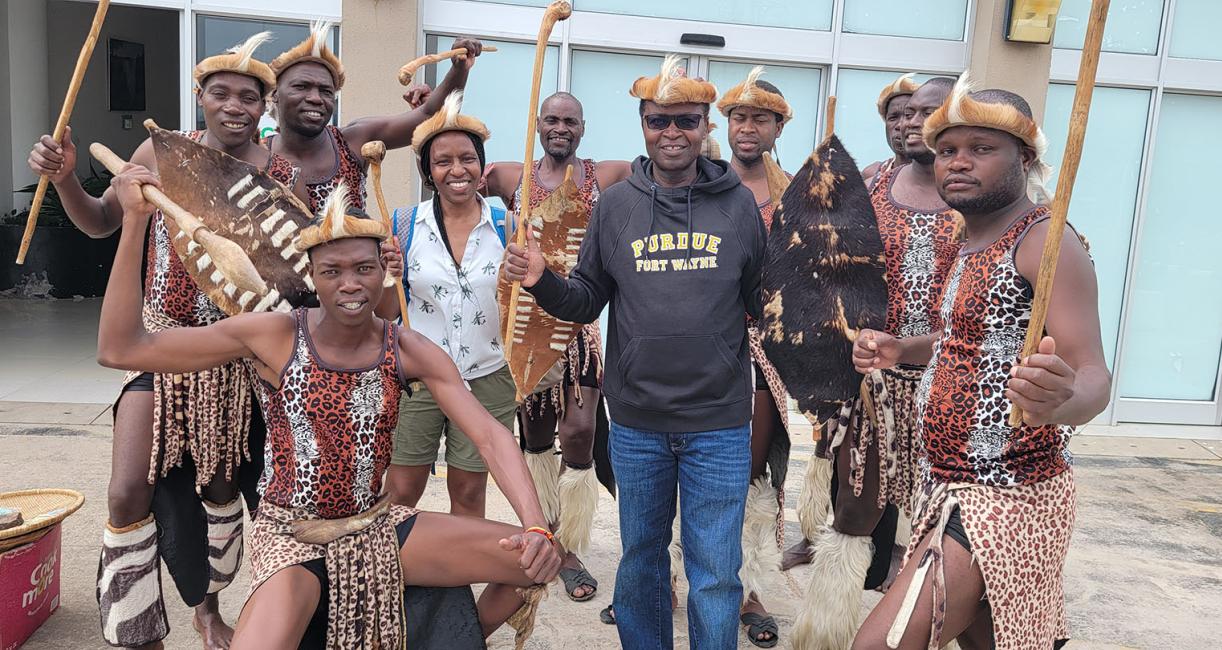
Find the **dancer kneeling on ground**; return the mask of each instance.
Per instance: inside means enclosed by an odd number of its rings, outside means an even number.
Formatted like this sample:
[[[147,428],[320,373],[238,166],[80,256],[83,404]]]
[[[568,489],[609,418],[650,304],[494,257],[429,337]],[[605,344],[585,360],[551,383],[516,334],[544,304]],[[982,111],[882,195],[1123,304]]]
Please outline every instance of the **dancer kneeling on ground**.
[[[449,647],[476,645],[521,608],[527,620],[518,629],[528,629],[542,589],[517,590],[553,580],[561,566],[529,475],[513,437],[469,394],[449,356],[420,335],[374,316],[386,270],[378,245],[388,235],[384,226],[348,208],[346,187],[333,192],[315,225],[302,231],[296,245],[310,256],[310,272],[322,307],[283,313],[242,314],[205,327],[146,332],[140,321],[141,296],[139,268],[143,238],[153,207],[145,201],[140,186],[159,182],[148,169],[130,164],[112,181],[124,209],[122,235],[102,309],[97,358],[104,366],[174,373],[191,372],[246,358],[259,378],[259,397],[268,422],[268,465],[260,485],[263,499],[251,533],[252,588],[236,629],[233,648],[297,647],[316,615],[326,620],[326,647],[399,647],[418,632],[405,625],[403,585],[448,587],[488,582],[478,606],[479,631],[471,641],[452,642],[464,632],[474,632],[475,621],[443,631]],[[402,390],[411,378],[425,382],[440,405],[468,431],[526,529],[476,518],[429,513],[390,504],[381,494]]]

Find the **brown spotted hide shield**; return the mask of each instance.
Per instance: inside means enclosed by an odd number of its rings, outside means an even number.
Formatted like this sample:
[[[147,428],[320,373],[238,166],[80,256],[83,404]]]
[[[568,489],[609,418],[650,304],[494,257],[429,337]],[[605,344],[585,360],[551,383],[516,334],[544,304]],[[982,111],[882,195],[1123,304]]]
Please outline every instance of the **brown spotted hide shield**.
[[[792,180],[777,208],[767,244],[768,261],[762,279],[764,308],[760,326],[763,332],[763,347],[802,412],[817,428],[838,412],[844,403],[858,394],[862,376],[854,371],[851,359],[853,340],[862,328],[883,329],[887,304],[883,248],[869,195],[855,163],[834,134],[821,143]]]
[[[556,319],[538,306],[528,291],[519,291],[517,304],[510,309],[509,303],[511,282],[502,274],[498,282],[498,297],[503,331],[508,318],[513,318],[513,343],[508,361],[517,389],[519,397],[533,393],[546,374],[563,356],[568,345],[581,329],[580,325]],[[549,269],[563,277],[567,276],[575,264],[590,216],[580,199],[578,185],[571,179],[571,166],[564,182],[532,211],[531,218],[535,237]]]
[[[295,248],[297,233],[311,221],[309,209],[284,186],[254,166],[169,130],[150,128],[162,188],[166,195],[187,211],[197,216],[213,233],[237,243],[250,259],[267,285],[267,292],[258,293],[238,288],[218,270],[204,249],[179,228],[172,218],[164,221],[176,251],[193,280],[219,308],[230,315],[246,312],[276,311],[289,312],[293,307],[315,302],[313,284],[306,271],[308,258]]]

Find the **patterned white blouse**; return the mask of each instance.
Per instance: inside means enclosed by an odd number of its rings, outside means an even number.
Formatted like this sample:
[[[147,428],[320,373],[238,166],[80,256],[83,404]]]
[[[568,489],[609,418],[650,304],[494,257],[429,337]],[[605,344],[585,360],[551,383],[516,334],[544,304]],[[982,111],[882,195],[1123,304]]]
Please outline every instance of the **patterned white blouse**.
[[[494,224],[491,207],[481,196],[482,217],[468,238],[461,265],[456,264],[440,234],[431,199],[416,206],[413,233],[409,250],[407,231],[412,221],[412,209],[397,211],[395,228],[400,246],[404,249],[404,282],[408,297],[409,325],[413,329],[443,348],[455,363],[462,377],[467,380],[483,377],[498,370],[507,363],[503,353],[498,303],[496,299],[497,280],[505,249]]]

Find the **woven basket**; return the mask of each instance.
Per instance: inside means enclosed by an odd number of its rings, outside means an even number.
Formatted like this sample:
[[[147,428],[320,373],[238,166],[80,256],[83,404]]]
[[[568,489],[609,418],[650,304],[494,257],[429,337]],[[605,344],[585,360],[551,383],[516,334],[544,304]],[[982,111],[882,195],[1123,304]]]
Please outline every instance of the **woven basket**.
[[[0,552],[35,540],[49,528],[74,512],[83,504],[84,496],[75,490],[63,489],[34,489],[28,490],[0,493],[0,507],[14,508],[22,512],[23,524],[0,531]]]

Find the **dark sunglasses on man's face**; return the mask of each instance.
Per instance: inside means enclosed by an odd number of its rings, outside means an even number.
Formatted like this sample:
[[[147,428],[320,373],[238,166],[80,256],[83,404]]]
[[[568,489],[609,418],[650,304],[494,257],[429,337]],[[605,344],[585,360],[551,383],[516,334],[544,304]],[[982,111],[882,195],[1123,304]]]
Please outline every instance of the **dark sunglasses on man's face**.
[[[693,113],[689,114],[650,114],[643,116],[644,124],[651,130],[658,131],[662,131],[666,129],[673,123],[681,130],[690,131],[698,128],[704,116],[698,113]]]

